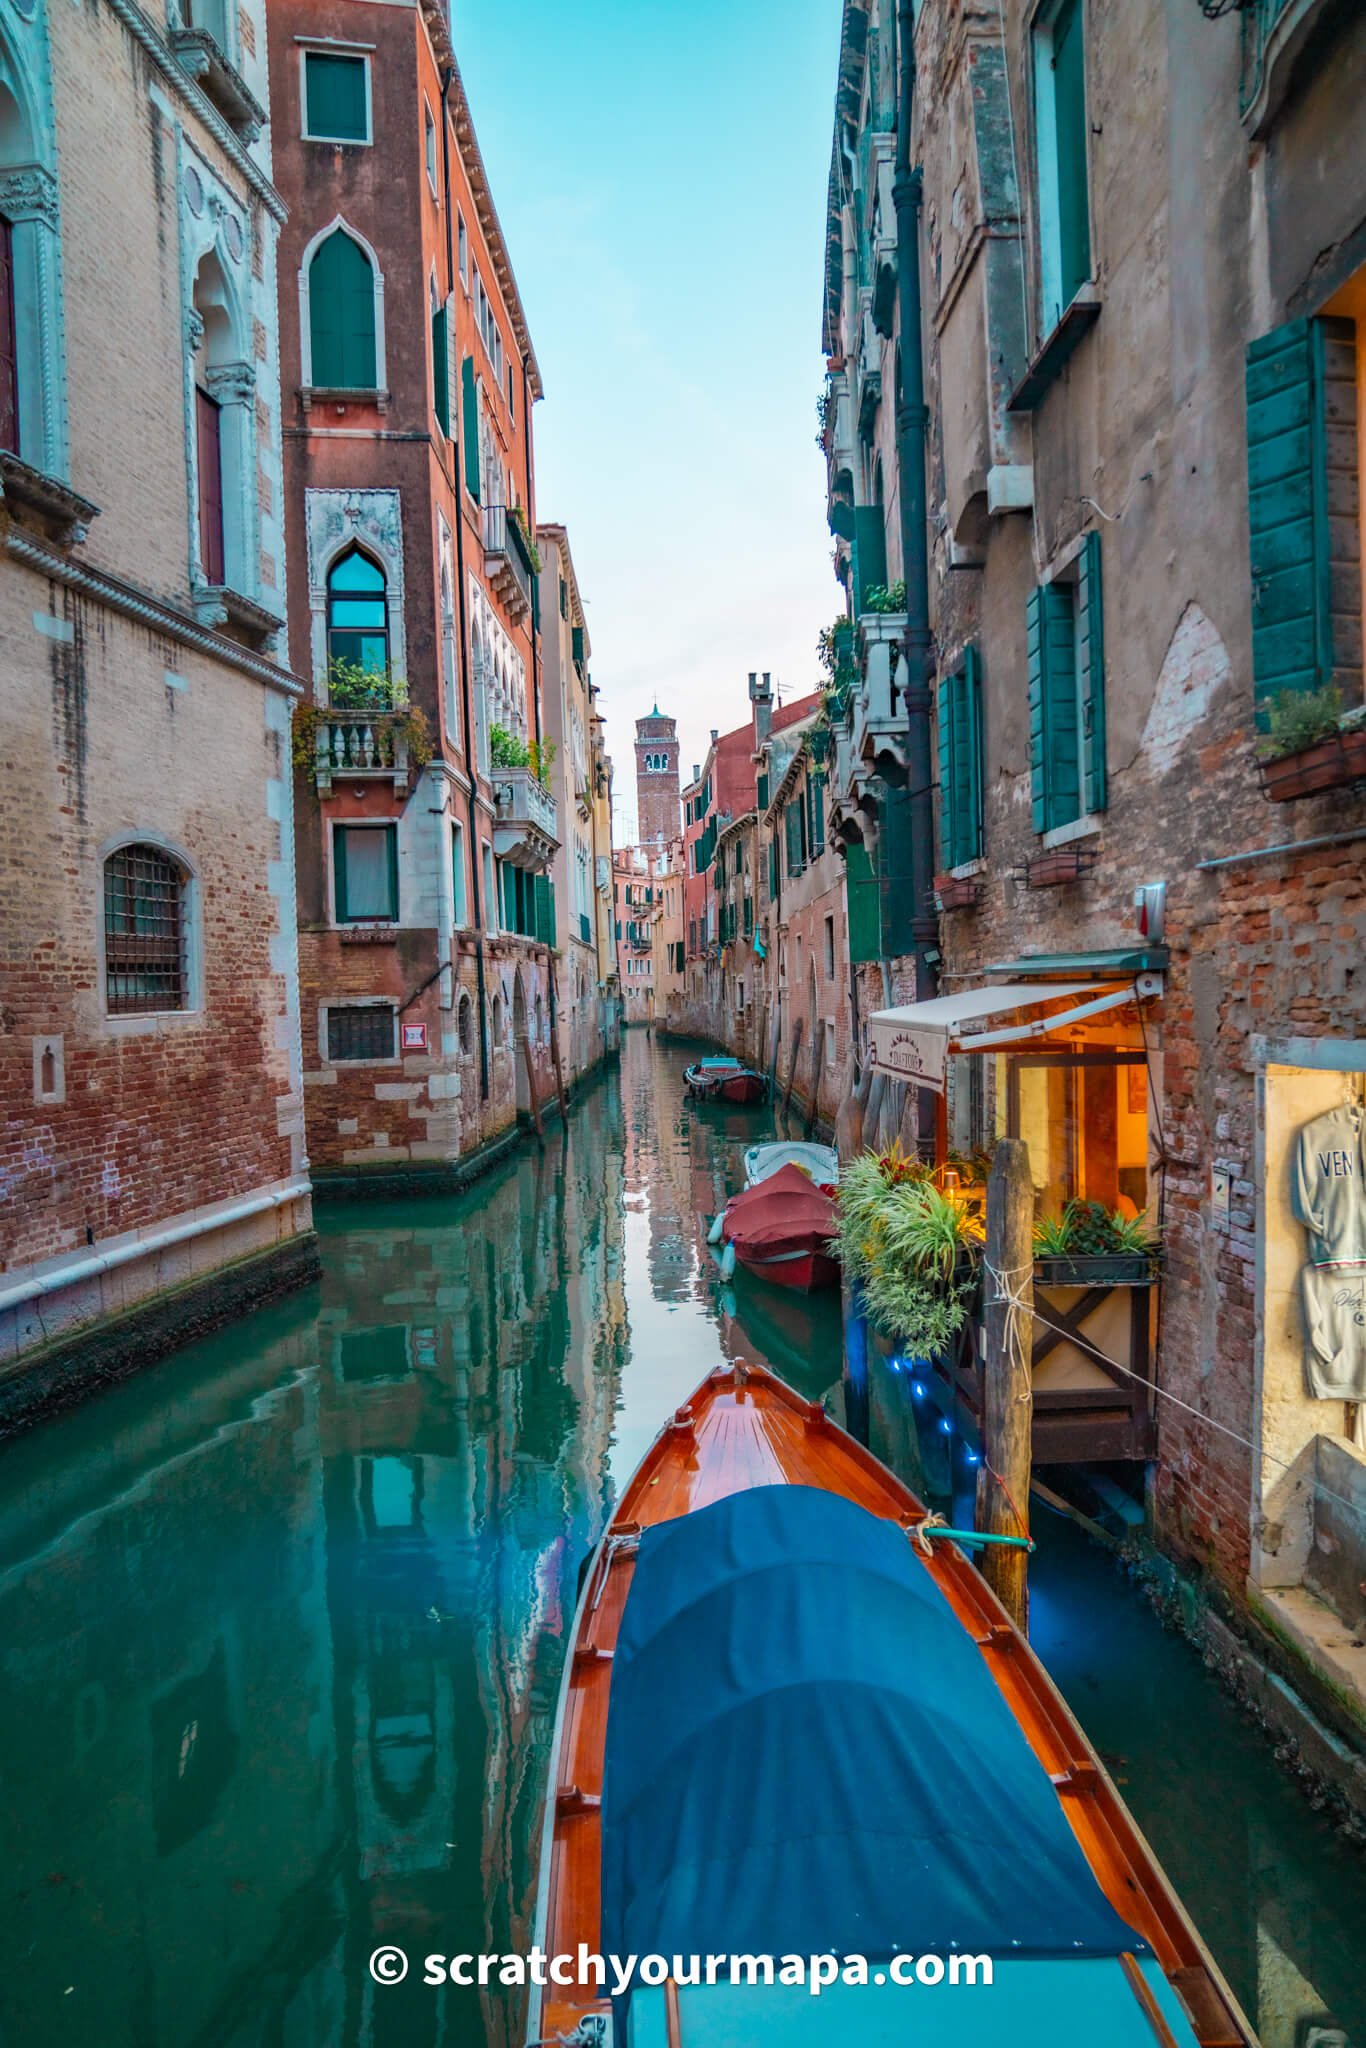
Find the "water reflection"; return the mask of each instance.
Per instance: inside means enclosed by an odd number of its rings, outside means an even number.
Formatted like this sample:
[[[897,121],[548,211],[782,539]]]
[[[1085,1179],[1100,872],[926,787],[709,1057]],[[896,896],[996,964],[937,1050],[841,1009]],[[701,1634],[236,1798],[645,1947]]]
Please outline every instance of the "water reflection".
[[[235,1327],[35,1434],[0,1456],[0,1739],[4,1746],[0,2040],[9,2048],[458,2048],[519,2040],[519,1990],[374,1986],[365,1963],[387,1941],[413,1953],[519,1952],[529,1939],[551,1723],[578,1570],[620,1484],[671,1409],[720,1358],[759,1357],[856,1425],[915,1485],[947,1500],[966,1479],[957,1440],[917,1422],[913,1375],[856,1352],[844,1387],[837,1301],[804,1302],[741,1275],[722,1289],[705,1223],[741,1178],[743,1150],[771,1126],[766,1113],[683,1101],[683,1054],[633,1033],[620,1071],[575,1110],[570,1129],[460,1198],[328,1210],[321,1286]],[[1182,1644],[1163,1633],[1095,1554],[1065,1529],[1049,1533],[1034,1576],[1038,1640],[1098,1742],[1119,1758],[1136,1808],[1273,2048],[1307,2048],[1328,2015],[1366,2044],[1358,1966],[1366,1928],[1361,1867],[1307,1808]]]

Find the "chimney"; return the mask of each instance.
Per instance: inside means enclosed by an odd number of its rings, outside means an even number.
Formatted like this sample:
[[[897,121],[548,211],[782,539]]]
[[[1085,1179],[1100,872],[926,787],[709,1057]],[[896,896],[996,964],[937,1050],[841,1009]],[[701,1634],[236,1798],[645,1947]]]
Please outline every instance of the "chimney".
[[[770,672],[764,672],[761,687],[756,672],[751,672],[749,676],[749,694],[753,708],[753,727],[755,751],[764,745],[770,737],[772,714],[772,694]]]

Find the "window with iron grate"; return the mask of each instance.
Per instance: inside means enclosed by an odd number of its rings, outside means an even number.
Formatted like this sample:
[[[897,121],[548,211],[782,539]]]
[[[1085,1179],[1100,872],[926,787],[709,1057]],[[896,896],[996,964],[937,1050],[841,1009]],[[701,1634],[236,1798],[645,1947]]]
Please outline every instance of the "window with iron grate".
[[[104,869],[105,983],[107,1012],[114,1015],[180,1010],[189,1007],[185,950],[185,872],[172,857],[154,845],[135,844],[120,848],[107,858]]]
[[[327,1014],[327,1057],[330,1062],[385,1060],[395,1058],[395,1012],[392,1007],[382,1004],[331,1007]]]

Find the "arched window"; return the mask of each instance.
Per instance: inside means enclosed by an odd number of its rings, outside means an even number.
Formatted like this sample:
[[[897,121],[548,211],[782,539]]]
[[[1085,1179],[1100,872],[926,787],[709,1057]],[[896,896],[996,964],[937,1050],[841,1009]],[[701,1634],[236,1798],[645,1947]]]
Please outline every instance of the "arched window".
[[[339,226],[317,248],[308,270],[309,327],[311,350],[309,383],[315,388],[339,390],[374,390],[378,384],[377,363],[375,272],[367,253]]]
[[[105,995],[107,1011],[112,1015],[182,1010],[189,1007],[186,895],[189,877],[179,863],[159,846],[139,843],[119,847],[104,862]]]
[[[503,1036],[503,1002],[500,994],[495,994],[492,1003],[492,1015],[491,1034],[493,1043],[496,1048],[501,1045]]]
[[[376,562],[355,546],[335,562],[327,577],[327,647],[329,664],[338,663],[369,676],[387,676],[389,665],[389,641],[385,575]]]
[[[468,993],[462,991],[457,1012],[458,1043],[462,1056],[469,1056],[473,1049],[472,1006]]]

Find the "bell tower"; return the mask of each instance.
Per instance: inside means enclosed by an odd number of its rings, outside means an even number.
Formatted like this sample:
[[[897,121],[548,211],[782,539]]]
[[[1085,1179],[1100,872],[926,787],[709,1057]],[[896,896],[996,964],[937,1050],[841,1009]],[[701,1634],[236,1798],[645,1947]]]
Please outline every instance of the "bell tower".
[[[643,848],[662,853],[681,832],[678,744],[675,719],[660,713],[657,703],[649,716],[636,720],[635,750],[637,789],[638,843]]]

